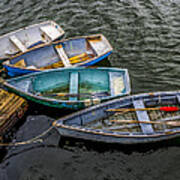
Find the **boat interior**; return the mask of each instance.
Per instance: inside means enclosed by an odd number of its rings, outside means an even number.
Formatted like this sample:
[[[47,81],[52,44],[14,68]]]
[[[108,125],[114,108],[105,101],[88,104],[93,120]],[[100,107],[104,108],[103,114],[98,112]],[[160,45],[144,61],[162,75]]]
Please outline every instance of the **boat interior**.
[[[25,53],[29,49],[41,44],[47,43],[61,38],[64,33],[63,29],[53,21],[47,21],[42,23],[28,26],[20,29],[1,36],[0,37],[0,43],[3,44],[3,45],[0,50],[0,56],[8,59],[9,58],[19,54],[20,53]]]
[[[41,47],[42,48],[37,48],[14,58],[9,61],[6,61],[5,65],[6,64],[15,67],[28,69],[41,70],[56,68],[61,67],[70,67],[71,65],[87,61],[88,60],[97,57],[101,55],[109,50],[109,47],[105,40],[103,36],[97,35],[99,36],[94,36],[90,37],[73,39],[55,42],[55,43]]]
[[[99,131],[97,130],[102,130],[105,132],[110,132],[127,135],[139,135],[162,134],[168,134],[169,132],[173,132],[180,131],[180,111],[162,111],[157,108],[164,107],[175,107],[180,108],[180,95],[175,96],[171,96],[166,96],[162,97],[160,96],[149,98],[150,97],[145,98],[141,98],[133,99],[133,98],[120,102],[120,101],[116,103],[105,108],[94,109],[94,110],[72,118],[62,121],[67,125],[80,126],[83,128],[93,129]],[[131,111],[131,109],[138,109],[141,108],[146,108],[147,110],[141,111]],[[125,110],[119,112],[117,111],[110,111],[107,109],[115,109],[119,109],[121,108]],[[149,108],[156,108],[153,110],[148,110]],[[169,121],[173,124],[168,124]]]
[[[54,99],[65,100],[70,100],[74,101],[79,100],[83,100],[93,98],[104,98],[104,97],[120,95],[120,94],[127,93],[126,76],[126,72],[122,70],[123,71],[117,71],[113,72],[109,71],[104,71],[96,69],[82,69],[77,71],[70,69],[72,70],[60,71],[50,71],[47,73],[42,73],[37,75],[30,78],[24,78],[20,80],[10,83],[23,91],[32,93],[32,94]]]

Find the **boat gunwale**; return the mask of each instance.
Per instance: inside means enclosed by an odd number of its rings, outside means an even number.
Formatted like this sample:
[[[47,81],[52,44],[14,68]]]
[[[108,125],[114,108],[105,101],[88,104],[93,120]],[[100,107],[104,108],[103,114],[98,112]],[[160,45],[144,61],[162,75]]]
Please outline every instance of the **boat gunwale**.
[[[121,132],[115,132],[104,130],[97,130],[96,128],[96,130],[89,128],[83,128],[80,126],[72,126],[61,124],[56,124],[56,120],[53,124],[53,126],[57,128],[57,129],[60,128],[66,129],[87,133],[99,135],[110,136],[117,137],[134,138],[143,138],[147,137],[145,138],[154,137],[158,137],[170,135],[176,134],[180,133],[180,129],[180,128],[178,128],[179,130],[177,131],[167,131],[160,133],[161,132],[149,134],[139,134],[139,135],[131,133],[127,134],[121,134]]]
[[[58,25],[58,28],[59,26],[62,32],[62,36],[65,32],[64,31],[55,21],[51,20],[46,20],[48,21],[44,21],[39,23],[33,24],[23,27],[20,28],[16,30],[12,31],[11,32],[0,35],[0,39],[5,37],[11,35],[20,31],[26,30],[37,26],[38,28],[39,25],[43,25],[50,24]]]
[[[35,72],[40,72],[45,71],[47,70],[43,70],[38,68],[36,69],[24,67],[18,67],[12,66],[15,64],[7,64],[5,63],[6,61],[2,63],[4,64],[2,65],[6,66],[11,67],[15,69],[26,70],[34,71]],[[97,56],[95,57],[80,63],[75,63],[73,66],[72,64],[72,68],[74,68],[85,65],[92,61],[96,60],[96,59],[101,57],[111,52],[112,51],[108,52],[99,56]],[[67,68],[65,67],[61,67],[57,68],[52,68],[54,69],[58,69]],[[50,70],[52,69],[47,69]],[[40,48],[42,48],[41,46]],[[6,60],[8,61],[10,60]]]

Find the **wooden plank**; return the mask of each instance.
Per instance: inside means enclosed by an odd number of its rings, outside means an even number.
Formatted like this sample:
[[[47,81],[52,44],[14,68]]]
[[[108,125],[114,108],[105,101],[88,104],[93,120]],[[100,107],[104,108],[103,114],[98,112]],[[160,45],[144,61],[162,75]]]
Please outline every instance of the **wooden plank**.
[[[63,45],[56,45],[55,47],[57,52],[65,67],[69,67],[72,66],[69,61],[69,59],[66,54],[62,46]]]
[[[11,101],[14,97],[14,94],[10,93],[8,97],[9,98],[4,99],[1,99],[1,103],[2,103],[0,106],[0,111],[2,111],[5,107],[6,105],[7,107],[7,103]],[[3,100],[3,103],[2,101]]]
[[[147,122],[150,121],[149,116],[148,117],[147,111],[136,111],[136,114],[139,121],[143,121]],[[143,133],[146,134],[152,133],[154,132],[153,128],[151,124],[146,124],[140,123],[141,128]],[[143,101],[144,100],[137,100],[133,101],[133,104],[135,109],[138,108],[145,108]]]
[[[113,96],[121,94],[125,88],[123,77],[124,76],[120,76],[120,74],[116,72],[109,72],[109,78],[110,86],[111,96]]]
[[[70,75],[70,94],[78,94],[78,83],[79,83],[78,79],[79,75],[78,77],[78,72],[72,72]],[[69,100],[77,100],[77,97],[70,97]]]
[[[6,106],[4,108],[1,112],[0,118],[1,117],[2,117],[4,118],[0,120],[0,127],[4,124],[11,115],[16,112],[19,107],[18,100],[22,99],[21,98],[15,95],[14,96],[14,97],[11,101],[7,102],[6,101]]]
[[[61,31],[61,33],[58,29],[51,25],[45,25],[47,26],[40,27],[40,30],[52,41],[58,38],[63,35],[64,31]]]
[[[26,52],[27,50],[28,49],[24,46],[26,45],[23,45],[21,41],[14,35],[12,36],[9,37],[9,38],[12,43],[22,52]]]
[[[90,45],[96,53],[98,55],[96,56],[101,56],[102,55],[109,50],[109,47],[108,47],[106,42],[103,38],[99,37],[96,38],[95,36],[94,39],[88,39],[88,41]]]
[[[7,130],[11,128],[18,119],[21,118],[27,109],[27,102],[22,98],[12,93],[10,93],[2,89],[0,89],[0,98],[1,96],[0,103],[0,135],[1,135],[5,134]]]

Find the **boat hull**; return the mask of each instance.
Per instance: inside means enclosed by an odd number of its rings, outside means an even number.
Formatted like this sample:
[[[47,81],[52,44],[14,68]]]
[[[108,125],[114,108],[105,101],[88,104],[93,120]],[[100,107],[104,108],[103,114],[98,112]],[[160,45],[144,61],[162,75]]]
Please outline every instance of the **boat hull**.
[[[130,93],[130,85],[128,72],[126,69],[112,68],[97,68],[89,69],[81,67],[77,68],[64,68],[53,70],[44,71],[31,74],[10,79],[3,83],[5,87],[9,90],[27,99],[46,106],[62,109],[76,110],[86,108],[90,106],[98,104],[102,102],[122,96],[124,96]],[[53,89],[57,90],[58,88],[58,93],[74,94],[76,97],[67,97],[53,98],[52,96],[48,96],[38,95],[39,91],[42,95],[42,91],[45,94],[47,89],[54,93]],[[31,90],[31,87],[34,87],[34,90]],[[123,89],[117,89],[121,87]],[[31,81],[35,78],[36,80]]]
[[[159,142],[167,140],[169,140],[180,137],[180,132],[176,133],[172,133],[172,134],[155,137],[120,137],[112,136],[112,134],[107,135],[103,135],[101,134],[88,132],[88,129],[87,132],[83,132],[76,130],[67,129],[59,127],[57,128],[56,128],[60,135],[64,137],[74,138],[78,139],[91,141],[98,142],[114,144],[130,145],[137,144],[142,144]]]
[[[54,108],[62,109],[73,110],[77,110],[82,109],[86,107],[84,104],[85,103],[78,102],[80,103],[70,103],[62,102],[58,102],[54,100],[55,101],[47,101],[39,99],[35,98],[37,97],[27,95],[27,94],[22,93],[17,90],[16,90],[13,88],[8,87],[6,86],[8,90],[28,100],[32,101],[36,103],[41,104],[45,106],[48,106]]]
[[[112,52],[112,48],[107,39],[101,34],[96,34],[96,35],[77,37],[56,41],[52,43],[46,44],[30,49],[25,53],[20,54],[11,58],[11,59],[4,62],[3,66],[6,70],[9,76],[15,76],[22,75],[35,72],[43,71],[49,69],[56,69],[66,67],[74,67],[91,66],[95,64],[108,57]]]
[[[62,118],[54,122],[54,125],[58,131],[62,136],[87,140],[107,143],[128,144],[136,144],[153,143],[180,137],[180,128],[178,125],[170,126],[165,121],[171,121],[180,122],[180,116],[179,112],[159,112],[156,110],[152,111],[147,114],[151,120],[148,120],[148,116],[144,115],[146,111],[142,111],[138,110],[132,114],[132,112],[127,113],[127,116],[123,115],[123,113],[118,115],[111,112],[107,112],[108,109],[115,109],[131,107],[132,103],[136,105],[136,101],[140,104],[143,101],[146,105],[150,106],[154,106],[158,104],[158,106],[173,106],[174,104],[179,107],[180,101],[180,91],[174,92],[162,92],[141,94],[137,95],[124,97],[106,102],[86,109],[72,114]],[[134,122],[128,126],[126,123],[122,124],[113,125],[115,124],[108,125],[111,119],[115,118],[115,123],[119,116],[120,122],[125,120],[130,121],[133,121],[129,120],[136,115],[138,119],[139,117],[143,118],[134,121],[140,121],[138,125]],[[140,130],[138,132],[137,126]],[[145,122],[142,125],[142,121]],[[111,130],[111,125],[113,127]],[[155,111],[157,111],[156,115]],[[154,120],[151,118],[155,118]]]
[[[28,26],[9,33],[0,36],[0,43],[4,45],[0,48],[0,59],[2,63],[5,60],[10,58],[19,53],[25,52],[32,48],[36,47],[42,44],[54,41],[55,40],[61,39],[64,34],[64,32],[62,28],[57,24],[53,21],[46,21],[41,23]]]

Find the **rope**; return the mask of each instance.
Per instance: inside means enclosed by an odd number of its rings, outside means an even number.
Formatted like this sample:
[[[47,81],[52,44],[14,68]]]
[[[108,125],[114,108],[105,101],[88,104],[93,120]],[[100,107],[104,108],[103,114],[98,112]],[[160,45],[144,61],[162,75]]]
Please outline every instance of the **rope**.
[[[52,126],[49,128],[39,135],[38,135],[31,139],[24,141],[20,142],[8,143],[0,143],[0,146],[16,146],[29,144],[34,143],[40,143],[44,141],[41,139],[40,138],[44,136],[55,127],[53,126]]]

